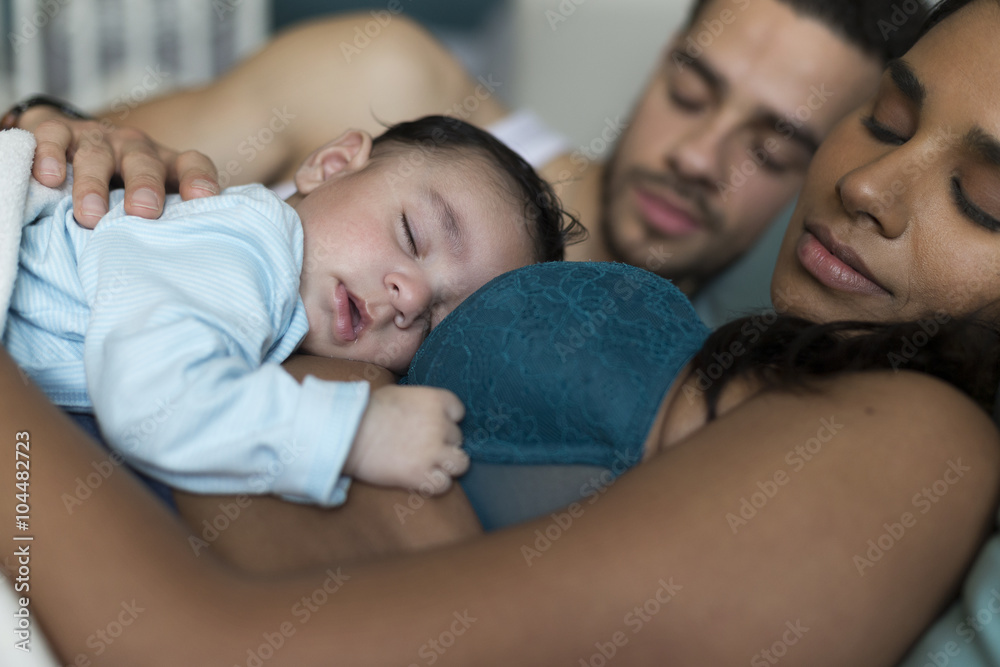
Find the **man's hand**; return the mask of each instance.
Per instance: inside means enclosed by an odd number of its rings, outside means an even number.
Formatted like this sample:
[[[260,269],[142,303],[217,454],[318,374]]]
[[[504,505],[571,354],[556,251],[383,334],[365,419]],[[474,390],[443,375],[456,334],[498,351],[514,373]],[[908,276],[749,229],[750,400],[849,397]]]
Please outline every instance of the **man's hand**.
[[[436,388],[391,385],[374,391],[362,419],[350,453],[345,464],[344,473],[372,484],[405,488],[432,495],[444,494],[452,485],[451,477],[463,474],[469,467],[469,456],[461,450],[462,434],[458,424],[464,416],[464,405],[451,391]]]
[[[70,119],[51,107],[40,106],[27,110],[21,117],[18,126],[33,132],[38,141],[32,175],[41,183],[50,187],[56,187],[65,181],[67,160],[72,161],[74,176],[73,186],[74,216],[81,226],[92,229],[108,209],[108,195],[112,178],[119,175],[125,183],[125,213],[150,219],[157,218],[162,212],[167,188],[177,189],[185,200],[214,195],[220,191],[216,167],[208,157],[196,151],[179,152],[160,145],[139,130],[119,127],[106,120],[91,121]]]

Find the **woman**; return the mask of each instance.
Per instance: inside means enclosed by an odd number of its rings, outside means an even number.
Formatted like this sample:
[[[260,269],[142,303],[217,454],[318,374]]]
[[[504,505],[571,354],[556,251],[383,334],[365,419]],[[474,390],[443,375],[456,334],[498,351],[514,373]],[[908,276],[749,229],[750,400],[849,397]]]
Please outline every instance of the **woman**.
[[[591,505],[436,552],[273,580],[245,578],[191,551],[184,531],[125,474],[113,474],[70,516],[59,499],[100,459],[100,452],[18,375],[6,354],[0,359],[1,419],[12,439],[27,430],[31,443],[31,605],[66,661],[95,658],[87,637],[117,618],[124,604],[142,610],[128,629],[101,646],[100,664],[609,664],[806,664],[891,664],[947,602],[992,519],[1000,474],[1000,448],[995,427],[977,405],[939,381],[912,372],[848,374],[817,382],[816,392],[753,392],[754,384],[732,384],[718,417],[619,480]],[[815,319],[924,317],[942,307],[954,315],[983,311],[1000,291],[1000,239],[989,229],[996,210],[989,138],[1000,126],[1000,87],[991,66],[1000,53],[993,37],[1000,20],[997,0],[951,3],[951,14],[906,56],[910,71],[890,70],[875,101],[845,121],[819,152],[785,243],[773,286],[792,312]],[[914,498],[944,479],[952,480],[925,514],[915,510]],[[759,491],[766,497],[735,531],[726,519]],[[798,451],[832,423],[839,427],[819,452]],[[805,462],[795,478],[780,478],[794,452]],[[14,455],[4,457],[0,476],[14,478]],[[14,502],[4,503],[0,521],[14,525]],[[947,63],[963,57],[961,77]],[[18,543],[8,541],[3,555],[13,557]]]

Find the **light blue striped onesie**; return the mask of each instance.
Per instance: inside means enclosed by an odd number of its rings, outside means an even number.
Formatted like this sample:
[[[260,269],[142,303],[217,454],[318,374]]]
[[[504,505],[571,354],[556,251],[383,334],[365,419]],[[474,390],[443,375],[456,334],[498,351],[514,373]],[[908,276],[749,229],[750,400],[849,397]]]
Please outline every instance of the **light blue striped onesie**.
[[[329,506],[344,502],[349,480],[340,474],[368,399],[367,382],[331,382],[310,378],[300,385],[278,365],[301,343],[309,325],[298,289],[303,253],[303,230],[295,210],[261,185],[234,187],[219,196],[183,202],[175,195],[168,198],[162,218],[150,221],[123,213],[123,191],[112,192],[110,211],[93,232],[79,227],[73,219],[71,198],[64,198],[24,229],[18,274],[2,342],[15,360],[55,403],[69,410],[95,413],[106,441],[137,469],[173,487],[205,494],[276,493],[293,500]]]

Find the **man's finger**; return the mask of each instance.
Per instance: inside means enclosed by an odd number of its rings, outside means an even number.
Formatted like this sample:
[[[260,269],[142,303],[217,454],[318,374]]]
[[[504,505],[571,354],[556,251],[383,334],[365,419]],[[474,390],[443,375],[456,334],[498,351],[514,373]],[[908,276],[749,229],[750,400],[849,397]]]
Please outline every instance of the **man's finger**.
[[[167,168],[158,152],[146,137],[144,135],[127,138],[116,149],[120,157],[121,173],[125,188],[125,213],[149,219],[155,219],[161,215],[165,199]]]
[[[115,158],[109,144],[99,136],[84,136],[78,139],[78,144],[73,157],[74,174],[73,187],[74,217],[81,226],[92,229],[107,212],[108,204],[109,183],[116,169]]]
[[[41,183],[49,187],[57,187],[64,182],[65,178],[66,155],[72,141],[72,132],[66,124],[58,120],[49,120],[40,124],[34,131],[37,145],[32,171],[33,176]]]
[[[167,161],[171,179],[178,183],[179,192],[183,200],[188,200],[218,194],[221,190],[218,180],[217,170],[212,160],[205,155],[197,151],[189,150],[175,156],[175,159]]]

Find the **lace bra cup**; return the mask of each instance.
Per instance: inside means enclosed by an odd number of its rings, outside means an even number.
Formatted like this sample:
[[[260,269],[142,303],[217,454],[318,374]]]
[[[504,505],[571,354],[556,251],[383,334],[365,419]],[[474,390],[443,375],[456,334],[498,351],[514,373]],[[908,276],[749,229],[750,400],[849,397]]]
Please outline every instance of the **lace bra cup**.
[[[660,403],[678,373],[701,347],[709,332],[695,313],[686,296],[665,279],[626,264],[555,262],[532,265],[500,276],[483,287],[447,316],[420,347],[402,383],[442,387],[452,391],[465,403],[464,446],[474,461],[511,464],[589,464],[622,470],[637,463]]]

